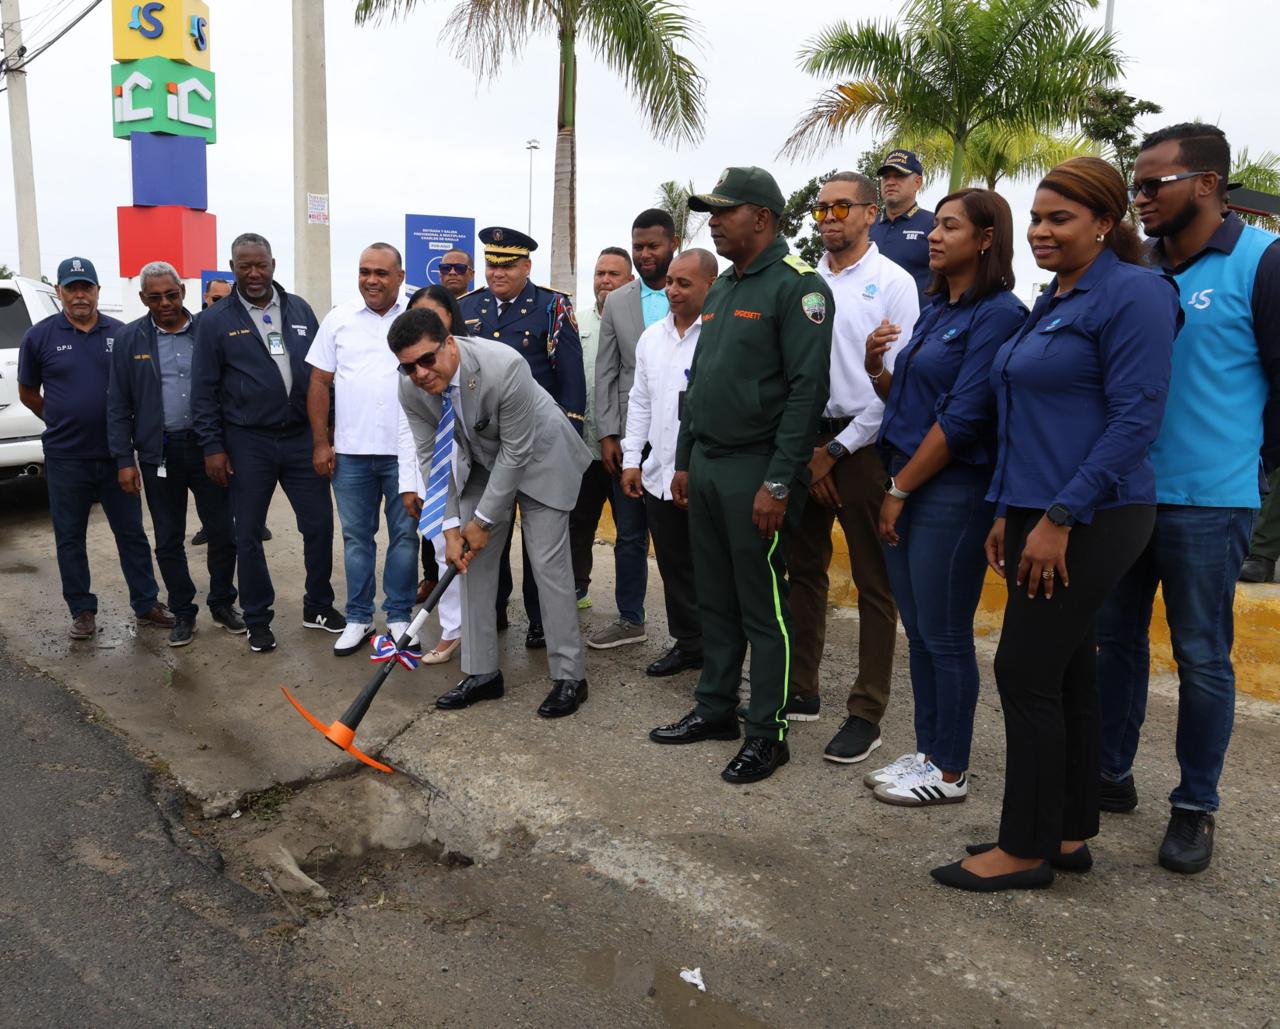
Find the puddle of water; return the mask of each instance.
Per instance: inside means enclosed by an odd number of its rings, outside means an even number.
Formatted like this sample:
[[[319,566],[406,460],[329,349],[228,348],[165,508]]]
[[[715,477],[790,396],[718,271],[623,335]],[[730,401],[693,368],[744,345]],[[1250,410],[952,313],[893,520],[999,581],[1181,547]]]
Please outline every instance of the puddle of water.
[[[611,990],[638,1000],[650,998],[668,1025],[680,1029],[770,1029],[767,1023],[740,1011],[730,1003],[714,996],[715,981],[708,982],[708,993],[703,993],[679,978],[679,969],[646,959],[633,957],[612,948],[598,951],[580,953],[578,957],[587,983],[597,989]]]

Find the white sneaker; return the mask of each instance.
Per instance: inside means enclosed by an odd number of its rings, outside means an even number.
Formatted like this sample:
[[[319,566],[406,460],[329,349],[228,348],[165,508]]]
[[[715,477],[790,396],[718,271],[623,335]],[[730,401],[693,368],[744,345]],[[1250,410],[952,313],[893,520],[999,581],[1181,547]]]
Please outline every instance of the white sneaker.
[[[893,782],[901,776],[923,766],[925,762],[925,754],[918,752],[904,754],[888,765],[868,773],[863,777],[863,782],[866,787],[873,789],[882,784]]]
[[[359,651],[373,633],[374,627],[372,623],[362,623],[348,622],[334,645],[334,653],[339,656],[347,656]]]
[[[409,628],[411,623],[408,621],[391,621],[387,623],[388,634],[394,641],[398,642],[401,637]],[[418,636],[413,636],[409,642],[409,646],[418,646],[420,642]]]
[[[961,802],[967,797],[967,775],[963,772],[955,783],[946,782],[942,776],[942,771],[930,762],[925,762],[919,769],[901,776],[893,782],[880,784],[873,793],[876,799],[888,804],[900,806],[926,806]]]

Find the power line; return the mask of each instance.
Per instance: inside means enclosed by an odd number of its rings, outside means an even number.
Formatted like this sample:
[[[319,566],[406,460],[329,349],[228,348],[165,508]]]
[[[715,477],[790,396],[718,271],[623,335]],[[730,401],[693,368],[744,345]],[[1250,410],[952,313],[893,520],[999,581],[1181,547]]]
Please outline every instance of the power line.
[[[91,0],[90,4],[65,26],[46,42],[37,47],[34,51],[29,51],[24,47],[19,55],[14,55],[13,59],[19,62],[11,65],[8,55],[0,61],[0,71],[7,72],[22,70],[41,54],[62,38],[100,4],[103,0]],[[0,92],[4,92],[8,86],[0,87]]]

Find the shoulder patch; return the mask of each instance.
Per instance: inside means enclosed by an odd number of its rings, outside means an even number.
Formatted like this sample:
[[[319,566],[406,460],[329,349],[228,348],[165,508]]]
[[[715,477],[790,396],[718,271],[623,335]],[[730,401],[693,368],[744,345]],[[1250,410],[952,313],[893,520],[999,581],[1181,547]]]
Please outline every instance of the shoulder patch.
[[[806,274],[814,272],[814,268],[796,254],[788,254],[783,258],[783,262],[799,274]]]
[[[811,292],[801,297],[801,304],[803,312],[810,321],[816,324],[822,324],[825,320],[827,309],[826,297],[821,292]]]

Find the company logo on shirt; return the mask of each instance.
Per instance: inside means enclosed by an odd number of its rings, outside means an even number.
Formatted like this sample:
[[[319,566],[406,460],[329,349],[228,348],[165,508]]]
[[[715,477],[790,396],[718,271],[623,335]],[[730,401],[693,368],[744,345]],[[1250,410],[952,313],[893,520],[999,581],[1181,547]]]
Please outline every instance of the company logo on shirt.
[[[1062,321],[1061,317],[1057,317],[1045,327],[1048,331],[1054,329],[1060,325]]]
[[[903,230],[903,238],[909,241],[914,241],[920,239],[925,233],[921,230]]]
[[[105,348],[107,353],[113,353],[114,339],[115,338],[107,337],[105,339]]]
[[[1197,310],[1204,310],[1210,307],[1212,302],[1211,295],[1214,291],[1214,288],[1210,288],[1193,292],[1188,301],[1188,305]]]
[[[958,332],[958,328],[952,327],[945,332],[942,337],[942,340],[946,341],[952,339]]]
[[[868,283],[864,289],[862,297],[867,300],[874,300],[877,296],[879,291],[876,283]]]

